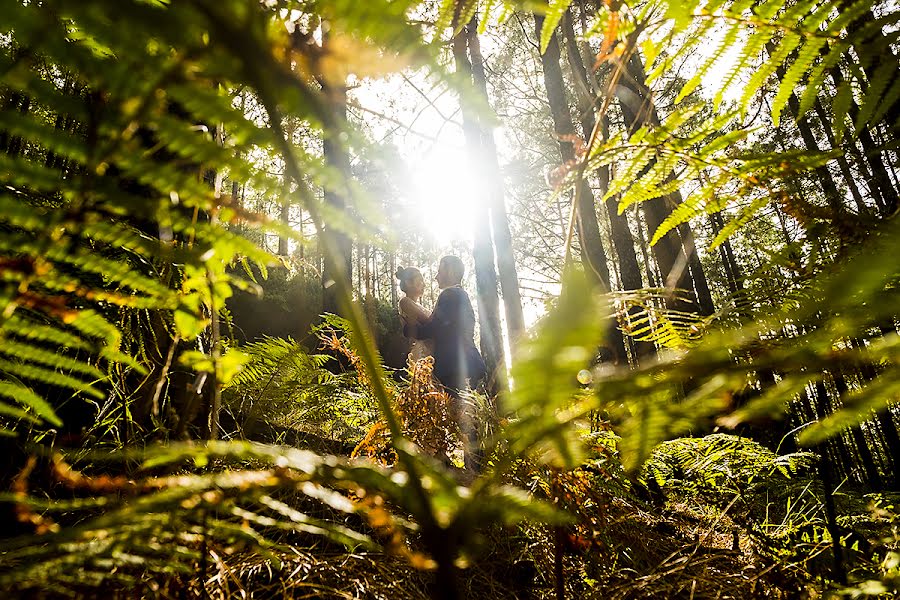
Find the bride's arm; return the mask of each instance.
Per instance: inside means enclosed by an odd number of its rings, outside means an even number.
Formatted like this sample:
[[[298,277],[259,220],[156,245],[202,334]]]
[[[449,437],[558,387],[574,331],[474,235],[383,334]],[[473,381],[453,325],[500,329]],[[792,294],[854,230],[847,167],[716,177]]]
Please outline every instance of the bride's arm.
[[[427,322],[430,318],[430,314],[417,304],[412,302],[409,298],[405,297],[400,300],[401,307],[407,317],[416,322],[421,323]]]

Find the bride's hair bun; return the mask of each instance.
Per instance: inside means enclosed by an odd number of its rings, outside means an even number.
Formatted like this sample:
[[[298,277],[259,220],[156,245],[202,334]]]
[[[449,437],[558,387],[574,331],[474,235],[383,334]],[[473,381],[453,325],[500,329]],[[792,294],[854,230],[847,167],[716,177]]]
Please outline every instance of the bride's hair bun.
[[[396,270],[395,276],[399,281],[399,287],[404,292],[408,292],[408,285],[415,275],[422,275],[419,269],[415,267],[401,267]]]

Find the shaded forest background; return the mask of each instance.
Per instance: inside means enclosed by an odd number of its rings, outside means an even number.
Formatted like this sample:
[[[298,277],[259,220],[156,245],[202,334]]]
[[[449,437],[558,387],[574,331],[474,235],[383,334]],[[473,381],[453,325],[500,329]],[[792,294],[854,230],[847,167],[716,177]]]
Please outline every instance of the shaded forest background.
[[[0,588],[25,597],[492,597],[890,597],[900,589],[900,470],[898,288],[898,17],[895,5],[867,0],[691,2],[507,1],[45,1],[0,1],[0,429],[3,450]],[[478,424],[481,470],[463,469],[459,413],[431,377],[431,363],[407,364],[394,274],[401,265],[424,267],[427,305],[437,296],[432,269],[448,251],[464,257],[490,381],[467,397],[466,411]]]

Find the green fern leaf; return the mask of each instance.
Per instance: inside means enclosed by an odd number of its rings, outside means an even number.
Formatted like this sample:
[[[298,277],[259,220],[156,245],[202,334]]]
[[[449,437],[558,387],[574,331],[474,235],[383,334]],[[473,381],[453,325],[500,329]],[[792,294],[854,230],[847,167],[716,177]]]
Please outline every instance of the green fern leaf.
[[[837,144],[841,144],[846,130],[846,122],[850,107],[853,101],[853,92],[851,86],[845,81],[838,86],[832,104],[833,119],[832,126]]]
[[[34,411],[37,416],[46,421],[56,426],[61,426],[62,423],[49,404],[30,389],[21,384],[0,380],[0,394],[12,399]]]
[[[541,54],[545,53],[550,40],[554,33],[564,14],[571,4],[572,0],[550,0],[545,13],[540,38],[540,50]]]

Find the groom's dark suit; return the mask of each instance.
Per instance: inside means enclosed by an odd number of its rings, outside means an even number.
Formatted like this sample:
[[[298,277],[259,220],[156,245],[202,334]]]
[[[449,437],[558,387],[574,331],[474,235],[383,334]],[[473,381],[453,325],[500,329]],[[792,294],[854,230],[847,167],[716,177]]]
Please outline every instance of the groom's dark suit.
[[[420,339],[432,339],[434,343],[434,375],[450,392],[455,394],[466,387],[466,379],[474,387],[485,374],[485,364],[474,343],[474,332],[475,320],[473,308],[466,292],[457,285],[443,290],[439,296],[429,321],[418,326],[414,336]]]

